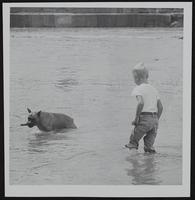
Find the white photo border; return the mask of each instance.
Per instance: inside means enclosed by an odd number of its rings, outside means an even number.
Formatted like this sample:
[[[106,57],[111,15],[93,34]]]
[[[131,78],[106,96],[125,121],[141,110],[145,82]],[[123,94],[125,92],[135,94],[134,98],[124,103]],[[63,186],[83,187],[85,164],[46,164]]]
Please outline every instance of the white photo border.
[[[62,197],[60,196],[69,197],[190,197],[190,176],[191,136],[191,67],[192,45],[192,2],[129,2],[125,3],[113,2],[100,2],[86,3],[81,3],[3,3],[3,42],[4,88],[4,139],[5,153],[4,151],[5,159],[5,196],[13,197],[55,197]],[[164,7],[169,8],[184,8],[184,25],[183,32],[184,30],[183,49],[183,155],[182,160],[183,164],[182,185],[170,185],[150,186],[141,185],[137,186],[133,185],[126,186],[120,185],[117,186],[113,185],[99,185],[95,186],[89,185],[26,185],[10,185],[9,180],[9,96],[9,73],[10,29],[10,7],[93,7],[100,8],[113,7],[152,8],[160,8]]]

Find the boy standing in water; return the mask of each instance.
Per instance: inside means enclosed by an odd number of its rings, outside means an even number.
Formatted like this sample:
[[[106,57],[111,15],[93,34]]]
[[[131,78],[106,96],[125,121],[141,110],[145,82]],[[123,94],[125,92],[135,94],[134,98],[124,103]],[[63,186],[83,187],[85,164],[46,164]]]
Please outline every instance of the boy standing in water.
[[[144,139],[144,150],[145,152],[154,153],[156,152],[153,146],[157,134],[158,122],[158,121],[162,113],[163,107],[159,97],[158,92],[152,85],[148,83],[148,71],[144,65],[143,63],[139,63],[134,67],[133,72],[134,82],[135,82],[137,86],[133,89],[132,94],[132,96],[135,96],[138,102],[137,106],[135,119],[132,123],[135,127],[131,134],[129,143],[124,146],[130,149],[138,149],[139,141],[144,135],[143,141]]]

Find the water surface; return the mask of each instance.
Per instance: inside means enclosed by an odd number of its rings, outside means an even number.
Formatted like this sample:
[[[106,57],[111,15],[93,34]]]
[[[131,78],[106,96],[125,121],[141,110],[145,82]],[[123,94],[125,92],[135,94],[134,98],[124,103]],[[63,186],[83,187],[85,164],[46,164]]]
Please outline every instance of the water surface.
[[[103,29],[99,28],[51,29],[12,29],[10,37],[10,184],[89,184],[116,185],[147,184],[155,185],[182,184],[182,47],[183,40],[179,38],[183,35],[182,29],[152,29],[110,28]],[[159,90],[164,107],[164,112],[161,119],[155,146],[158,153],[154,155],[143,154],[143,142],[141,141],[138,153],[128,151],[124,146],[128,141],[132,129],[131,125],[135,112],[136,101],[130,94],[134,86],[131,70],[138,61],[145,61],[150,71],[150,82]],[[20,124],[25,122],[27,117],[27,106],[34,111],[43,111],[64,113],[73,117],[78,128],[77,130],[44,133],[35,128],[20,127]]]

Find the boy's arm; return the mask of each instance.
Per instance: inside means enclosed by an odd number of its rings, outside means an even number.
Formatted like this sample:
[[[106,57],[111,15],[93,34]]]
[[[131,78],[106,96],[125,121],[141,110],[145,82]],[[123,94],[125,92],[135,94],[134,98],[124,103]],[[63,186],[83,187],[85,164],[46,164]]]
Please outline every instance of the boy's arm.
[[[159,119],[161,115],[163,110],[163,106],[161,101],[159,98],[157,101],[157,111],[158,109],[157,113],[158,119]]]
[[[137,95],[139,96],[136,96],[138,102],[136,110],[136,114],[135,119],[132,123],[133,125],[137,125],[139,121],[139,117],[143,109],[144,105],[143,97],[141,95]]]

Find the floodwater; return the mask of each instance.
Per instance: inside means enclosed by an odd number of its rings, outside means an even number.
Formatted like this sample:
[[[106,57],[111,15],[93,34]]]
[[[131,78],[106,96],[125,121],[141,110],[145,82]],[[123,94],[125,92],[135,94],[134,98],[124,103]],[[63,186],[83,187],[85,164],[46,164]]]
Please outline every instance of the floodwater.
[[[10,164],[10,184],[36,185],[41,184],[86,185],[90,184],[105,185],[130,185],[134,184],[167,185],[177,185],[182,184],[182,68],[183,30],[177,28],[167,29],[151,28],[147,29],[121,28],[85,28],[49,29],[44,28],[40,29],[12,29],[10,36]],[[144,154],[143,149],[143,142],[141,139],[138,153],[130,151],[123,147],[128,141],[132,129],[131,122],[135,115],[136,101],[131,95],[134,84],[131,72],[134,65],[140,61],[145,62],[150,72],[150,82],[159,90],[164,107],[164,111],[161,119],[158,133],[155,144],[158,154]],[[42,132],[35,128],[21,127],[20,124],[27,121],[27,106],[34,111],[43,111],[64,113],[73,117],[78,129],[58,132]]]

